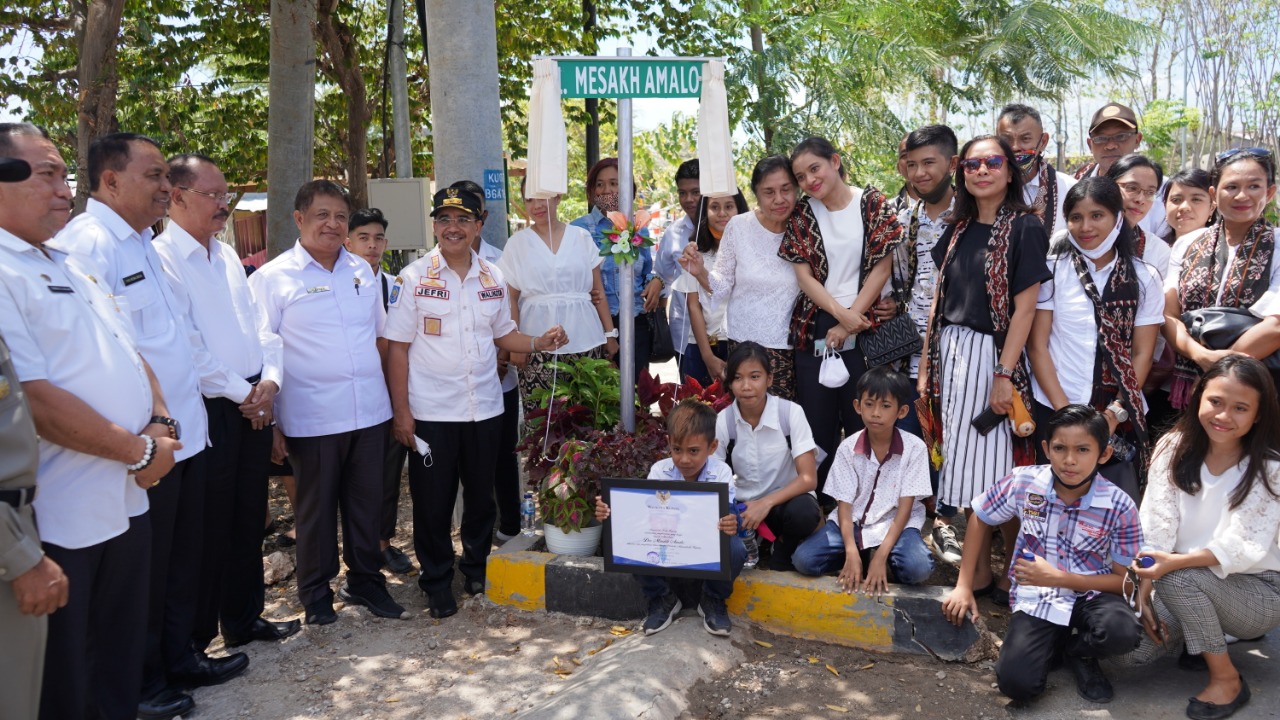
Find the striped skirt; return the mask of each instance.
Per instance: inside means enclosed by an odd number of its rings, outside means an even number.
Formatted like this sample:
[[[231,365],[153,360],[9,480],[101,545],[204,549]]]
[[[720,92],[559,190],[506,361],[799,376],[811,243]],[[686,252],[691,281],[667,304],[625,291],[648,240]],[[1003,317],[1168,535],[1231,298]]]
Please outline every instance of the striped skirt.
[[[984,437],[972,427],[971,421],[988,408],[988,402],[993,383],[993,372],[998,360],[993,337],[963,326],[949,325],[942,329],[939,340],[941,352],[939,369],[941,384],[940,411],[943,430],[943,460],[939,478],[939,501],[956,507],[969,508],[974,498],[1011,472],[1013,467],[1012,437],[1009,422],[1002,422]]]

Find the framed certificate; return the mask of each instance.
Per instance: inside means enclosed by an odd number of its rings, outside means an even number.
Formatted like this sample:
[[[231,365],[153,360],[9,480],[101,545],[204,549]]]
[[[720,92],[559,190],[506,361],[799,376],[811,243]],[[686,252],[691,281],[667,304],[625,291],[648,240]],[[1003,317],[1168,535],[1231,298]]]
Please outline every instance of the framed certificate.
[[[727,483],[603,478],[602,483],[604,500],[610,506],[610,516],[603,523],[603,543],[604,565],[606,571],[712,580],[730,581],[730,538],[718,529],[719,519],[729,513]]]

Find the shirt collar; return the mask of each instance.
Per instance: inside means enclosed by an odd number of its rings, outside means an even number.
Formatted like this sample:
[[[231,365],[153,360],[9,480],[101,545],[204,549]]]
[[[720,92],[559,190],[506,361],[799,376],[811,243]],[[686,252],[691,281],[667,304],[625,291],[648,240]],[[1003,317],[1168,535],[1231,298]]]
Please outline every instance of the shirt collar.
[[[718,481],[723,481],[716,477],[708,477],[710,469],[713,463],[713,457],[709,456],[707,460],[696,479],[695,482]],[[670,480],[685,481],[685,479],[679,468],[675,466],[674,461],[668,458],[670,465],[667,474]]]
[[[213,255],[196,239],[179,224],[171,219],[166,228],[164,234],[170,238],[181,255],[188,258],[198,252],[202,252],[207,259]]]
[[[331,272],[326,268],[310,254],[302,244],[300,238],[295,241],[295,245],[293,249],[294,257],[297,267],[304,268],[309,264],[313,264],[318,268],[327,272]],[[334,266],[334,273],[340,267],[344,265],[349,265],[355,256],[351,255],[345,248],[340,246]],[[368,266],[368,263],[361,258],[358,260]]]
[[[779,415],[781,411],[781,405],[776,397],[767,394],[765,407],[762,411],[758,426],[761,427],[770,427],[781,431],[781,424]],[[735,399],[733,407],[733,416],[735,423],[740,423],[748,428],[751,428],[750,424],[742,415]]]
[[[39,248],[23,240],[7,230],[0,228],[0,248],[8,250],[17,254],[32,251],[39,252]]]
[[[889,452],[885,459],[886,462],[895,455],[901,456],[905,447],[899,430],[896,426],[893,430]],[[855,442],[855,452],[861,453],[867,457],[871,457],[873,453],[869,438],[869,434],[864,430],[859,434],[858,438]]]
[[[86,212],[100,221],[117,240],[121,240],[136,236],[144,242],[152,237],[153,230],[149,227],[140,232],[135,231],[117,212],[108,205],[93,198],[89,198],[86,208]]]
[[[1094,507],[1103,508],[1112,508],[1113,504],[1108,493],[1098,493],[1099,480],[1104,479],[1099,470],[1091,483],[1088,490],[1078,501],[1079,510],[1088,510]],[[1062,499],[1057,496],[1052,467],[1046,464],[1042,482],[1047,481],[1046,495],[1053,498],[1058,503],[1066,506]]]
[[[479,276],[482,271],[489,272],[489,265],[473,248],[470,252],[472,261],[465,276],[460,279],[464,282]],[[440,251],[438,244],[423,258],[426,259],[434,255],[440,258],[441,267],[441,271],[447,269],[457,275],[450,267]]]

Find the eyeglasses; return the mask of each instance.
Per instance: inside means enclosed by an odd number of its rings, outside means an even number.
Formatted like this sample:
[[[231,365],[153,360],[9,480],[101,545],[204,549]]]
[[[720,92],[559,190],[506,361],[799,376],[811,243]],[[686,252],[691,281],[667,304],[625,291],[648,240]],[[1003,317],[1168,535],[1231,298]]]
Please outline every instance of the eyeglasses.
[[[218,203],[222,203],[230,206],[235,198],[235,194],[230,192],[226,193],[217,193],[200,191],[189,187],[182,186],[178,186],[178,189],[184,191],[207,197]]]
[[[1091,135],[1090,138],[1093,143],[1102,145],[1121,144],[1126,143],[1138,134],[1134,131],[1128,131],[1112,134],[1114,135]]]
[[[1145,189],[1135,183],[1123,183],[1118,186],[1124,194],[1141,197],[1151,200],[1157,195],[1159,189]]]
[[[967,159],[960,161],[960,165],[963,169],[965,173],[972,174],[978,172],[979,168],[984,165],[991,171],[999,171],[1004,165],[1007,159],[1002,155],[994,155],[988,157]]]
[[[1222,152],[1217,155],[1216,161],[1220,163],[1234,156],[1244,153],[1256,158],[1270,161],[1272,158],[1272,154],[1268,149],[1259,147],[1252,147],[1250,148],[1234,148]]]
[[[473,224],[477,220],[473,217],[466,214],[461,216],[445,216],[434,219],[434,223],[442,226],[457,225],[464,227]]]

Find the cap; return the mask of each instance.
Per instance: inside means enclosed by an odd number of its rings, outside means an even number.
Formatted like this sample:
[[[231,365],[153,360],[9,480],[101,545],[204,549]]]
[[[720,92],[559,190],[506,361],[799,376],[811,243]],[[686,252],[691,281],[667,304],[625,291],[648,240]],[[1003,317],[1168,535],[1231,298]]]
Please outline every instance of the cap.
[[[4,157],[0,157],[0,182],[20,182],[29,178],[32,171],[31,166],[25,161],[20,159]]]
[[[1110,103],[1102,107],[1094,114],[1090,123],[1090,131],[1091,135],[1103,122],[1118,121],[1133,129],[1137,129],[1139,123],[1133,110],[1126,106],[1114,103]]]
[[[433,209],[430,216],[435,217],[441,210],[451,208],[461,210],[477,217],[481,216],[482,210],[480,200],[472,193],[455,187],[451,187],[438,191],[433,198]]]

